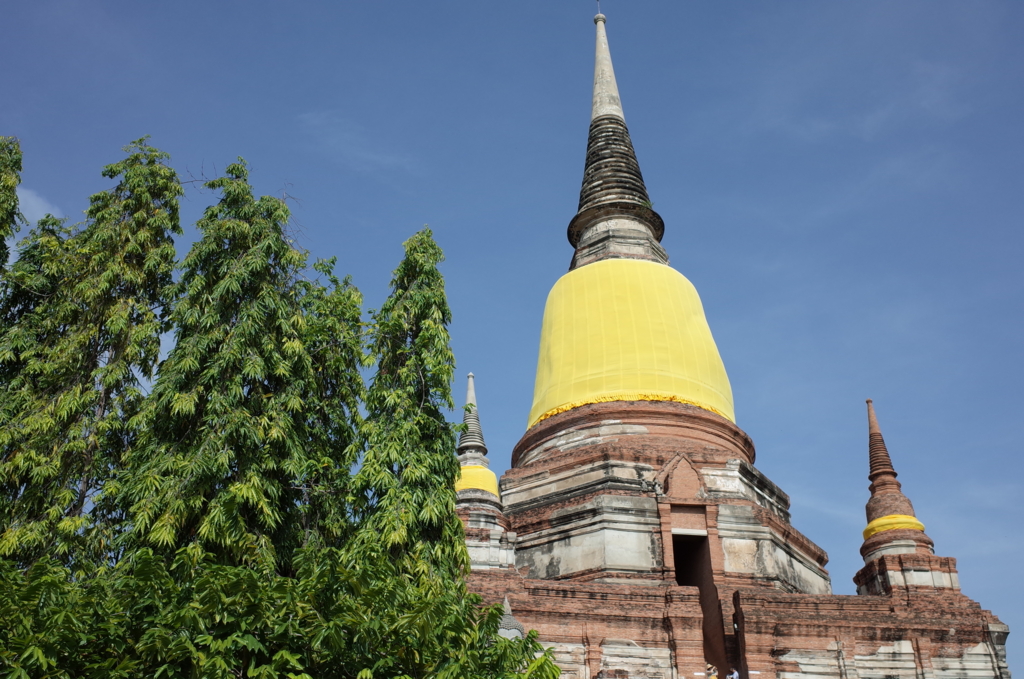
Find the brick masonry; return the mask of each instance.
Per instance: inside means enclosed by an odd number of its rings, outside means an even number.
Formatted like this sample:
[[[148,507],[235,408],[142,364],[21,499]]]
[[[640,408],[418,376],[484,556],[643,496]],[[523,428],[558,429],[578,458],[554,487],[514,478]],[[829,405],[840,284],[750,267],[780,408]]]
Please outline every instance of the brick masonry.
[[[473,563],[469,586],[491,603],[508,598],[513,616],[553,649],[565,678],[584,679],[603,677],[702,678],[707,662],[718,666],[722,678],[731,666],[745,679],[788,679],[800,676],[922,679],[956,677],[1010,679],[1005,660],[1006,625],[960,593],[954,559],[932,555],[928,538],[920,531],[888,530],[865,541],[866,566],[855,577],[859,595],[832,595],[825,552],[790,524],[788,496],[754,467],[755,449],[748,436],[728,420],[693,406],[668,402],[619,402],[588,405],[548,418],[529,430],[513,451],[513,467],[500,480],[501,498],[474,489],[460,492],[459,506]]]

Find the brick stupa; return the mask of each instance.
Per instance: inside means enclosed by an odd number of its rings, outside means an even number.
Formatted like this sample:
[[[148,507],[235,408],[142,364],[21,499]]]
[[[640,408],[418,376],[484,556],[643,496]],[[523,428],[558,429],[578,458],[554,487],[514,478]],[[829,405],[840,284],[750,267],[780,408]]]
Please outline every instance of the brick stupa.
[[[660,243],[665,226],[650,202],[624,119],[605,32],[605,17],[599,13],[592,117],[579,208],[567,231],[574,252],[569,271],[554,285],[545,310],[534,399],[525,434],[512,451],[512,467],[498,481],[489,467],[471,374],[459,456],[464,470],[456,490],[472,565],[470,589],[505,607],[501,634],[514,637],[534,628],[553,653],[565,679],[627,678],[670,679],[706,677],[711,664],[723,679],[733,667],[743,679],[833,678],[838,679],[1010,679],[1004,653],[1008,627],[960,592],[954,558],[939,557],[900,486],[869,400],[870,497],[862,549],[865,565],[855,576],[858,595],[833,595],[825,552],[791,524],[788,495],[756,469],[754,443],[735,423],[731,388],[695,288],[671,267]]]

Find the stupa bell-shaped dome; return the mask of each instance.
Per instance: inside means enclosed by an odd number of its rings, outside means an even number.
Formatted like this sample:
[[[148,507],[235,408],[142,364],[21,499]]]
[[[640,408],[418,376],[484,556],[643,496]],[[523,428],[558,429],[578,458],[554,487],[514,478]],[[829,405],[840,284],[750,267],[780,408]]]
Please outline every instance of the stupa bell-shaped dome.
[[[589,403],[640,400],[671,401],[692,404],[735,421],[731,385],[709,327],[696,288],[681,274],[665,264],[633,259],[608,259],[575,269],[562,277],[550,292],[544,314],[533,405],[529,417],[529,427],[549,416]]]

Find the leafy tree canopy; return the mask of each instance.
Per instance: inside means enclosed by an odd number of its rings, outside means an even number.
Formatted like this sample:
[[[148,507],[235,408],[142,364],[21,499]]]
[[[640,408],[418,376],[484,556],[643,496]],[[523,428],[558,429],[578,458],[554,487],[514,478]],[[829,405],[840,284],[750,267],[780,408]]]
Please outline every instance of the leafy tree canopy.
[[[444,256],[427,228],[408,240],[387,301],[364,322],[359,289],[334,274],[334,260],[309,263],[288,235],[289,210],[280,198],[255,196],[242,159],[204,186],[220,195],[196,225],[200,238],[178,263],[172,238],[180,233],[177,202],[184,191],[166,155],[141,139],[125,148],[126,157],[102,171],[116,186],[92,197],[83,225],[46,217],[19,244],[17,261],[0,275],[0,677],[116,677],[465,678],[558,677],[558,670],[532,634],[518,641],[498,637],[500,607],[483,607],[464,585],[468,564],[461,522],[455,512],[455,426],[446,421],[454,363],[447,328],[451,319],[439,266]],[[21,163],[16,143],[0,142],[0,229],[18,225],[15,188]]]
[[[20,174],[22,170],[22,155],[19,142],[16,138],[0,136],[0,272],[6,266],[9,254],[6,239],[12,236],[25,220],[19,211],[18,199],[16,190],[20,182]]]
[[[98,518],[117,511],[99,494],[121,465],[121,457],[135,435],[128,421],[142,401],[140,381],[151,376],[158,357],[175,257],[172,236],[181,232],[178,222],[178,200],[183,190],[173,169],[166,165],[167,155],[139,140],[126,147],[126,159],[103,168],[103,176],[119,181],[113,189],[91,196],[86,223],[70,228],[49,216],[20,244],[19,261],[5,277],[0,296],[0,373],[7,377],[1,386],[4,404],[0,411],[0,553],[26,566],[47,551],[63,559],[78,559],[84,555],[82,542],[92,542],[93,558],[109,548],[109,536],[96,531]]]

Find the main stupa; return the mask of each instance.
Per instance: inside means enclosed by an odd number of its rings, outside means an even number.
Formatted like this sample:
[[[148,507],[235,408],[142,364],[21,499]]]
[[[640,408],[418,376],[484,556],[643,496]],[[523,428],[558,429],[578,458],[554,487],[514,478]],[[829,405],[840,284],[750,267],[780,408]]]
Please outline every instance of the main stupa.
[[[464,431],[458,449],[463,474],[456,487],[472,565],[470,589],[505,607],[500,634],[514,637],[536,628],[568,679],[706,677],[710,663],[723,678],[733,667],[743,679],[852,678],[879,679],[1010,679],[1005,659],[1006,625],[961,593],[954,558],[939,557],[898,481],[872,405],[868,401],[870,497],[856,595],[832,595],[826,553],[790,523],[789,496],[756,469],[753,441],[737,425],[730,383],[694,286],[670,265],[660,242],[666,227],[650,201],[625,122],[602,15],[598,13],[593,105],[579,209],[567,230],[574,251],[569,271],[554,284],[545,307],[533,401],[524,435],[512,452],[512,467],[499,480],[489,466],[472,374],[469,378]]]

